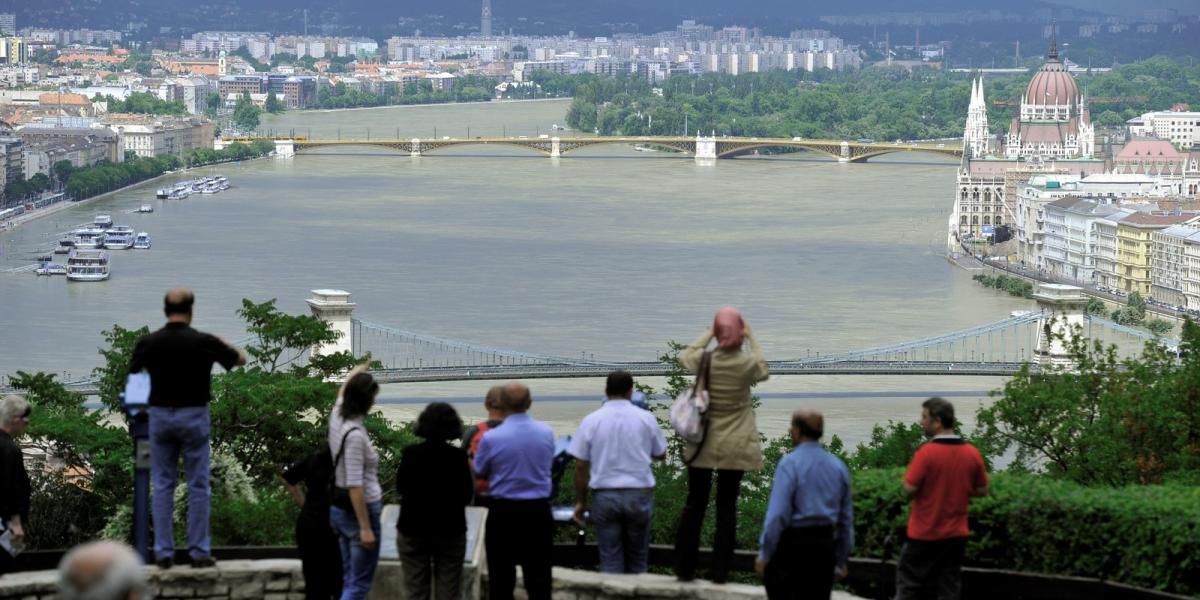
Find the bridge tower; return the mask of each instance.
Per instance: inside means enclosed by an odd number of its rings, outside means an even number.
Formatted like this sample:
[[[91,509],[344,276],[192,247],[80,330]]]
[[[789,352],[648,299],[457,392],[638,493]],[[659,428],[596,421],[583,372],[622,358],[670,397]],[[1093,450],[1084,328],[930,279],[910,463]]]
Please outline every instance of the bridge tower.
[[[421,157],[420,142],[420,138],[412,138],[410,144],[410,156],[415,157]]]
[[[350,293],[346,291],[333,289],[318,289],[312,291],[313,296],[306,301],[314,316],[330,324],[339,335],[337,341],[311,349],[314,355],[324,355],[342,352],[353,352],[353,330],[351,316],[356,304],[350,301]]]
[[[561,141],[560,137],[556,136],[551,138],[551,149],[550,158],[557,158],[561,157]]]
[[[851,162],[851,155],[849,145],[849,143],[843,140],[840,145],[840,153],[838,159],[838,163],[847,163]]]
[[[1037,322],[1037,345],[1035,351],[1035,362],[1043,366],[1072,366],[1073,362],[1068,353],[1068,348],[1076,327],[1082,327],[1084,320],[1083,309],[1087,302],[1087,298],[1080,287],[1068,285],[1043,283],[1038,285],[1033,297],[1037,301],[1040,311],[1040,316]]]
[[[694,157],[697,162],[708,162],[717,160],[717,146],[715,134],[706,138],[701,136],[698,131],[696,139],[695,148],[696,148]]]

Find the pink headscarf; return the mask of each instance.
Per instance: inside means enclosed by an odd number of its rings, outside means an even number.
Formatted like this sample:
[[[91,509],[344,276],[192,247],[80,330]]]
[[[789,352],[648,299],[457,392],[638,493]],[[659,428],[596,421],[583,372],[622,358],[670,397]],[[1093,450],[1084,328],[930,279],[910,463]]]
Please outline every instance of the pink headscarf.
[[[727,306],[718,311],[714,320],[713,330],[718,341],[718,348],[729,349],[737,349],[742,346],[744,335],[744,325],[739,310]]]

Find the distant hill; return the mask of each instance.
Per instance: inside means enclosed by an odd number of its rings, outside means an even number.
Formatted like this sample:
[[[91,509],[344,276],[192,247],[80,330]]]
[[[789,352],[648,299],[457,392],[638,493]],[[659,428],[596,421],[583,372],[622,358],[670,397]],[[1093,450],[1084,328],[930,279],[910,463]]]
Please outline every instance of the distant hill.
[[[479,0],[403,0],[396,2],[369,0],[71,0],[56,2],[28,2],[15,0],[19,26],[85,27],[122,29],[129,23],[145,23],[138,36],[177,35],[182,30],[214,29],[301,32],[308,9],[308,32],[346,35],[357,34],[381,37],[399,33],[410,34],[417,28],[428,34],[466,34],[478,26],[480,4]],[[691,18],[717,26],[732,24],[759,26],[778,34],[792,27],[816,25],[819,16],[833,14],[847,15],[889,12],[951,12],[996,9],[997,5],[957,0],[911,0],[900,5],[893,0],[849,0],[835,4],[781,0],[758,0],[734,3],[727,0],[493,0],[496,30],[536,34],[565,33],[571,29],[582,35],[602,35],[618,32],[653,32],[671,28],[681,20]],[[1027,14],[1053,5],[1037,0],[1012,0],[1003,5],[1002,11]]]

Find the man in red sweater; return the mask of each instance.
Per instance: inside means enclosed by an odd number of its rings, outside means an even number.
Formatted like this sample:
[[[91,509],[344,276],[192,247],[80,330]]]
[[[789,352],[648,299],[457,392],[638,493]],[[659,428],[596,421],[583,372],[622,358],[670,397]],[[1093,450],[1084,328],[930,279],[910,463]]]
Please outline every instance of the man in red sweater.
[[[909,600],[923,597],[924,590],[932,590],[938,600],[958,600],[961,596],[961,569],[968,535],[968,509],[970,498],[987,495],[988,477],[982,457],[975,447],[961,439],[954,431],[955,419],[953,405],[944,399],[935,397],[923,402],[921,425],[930,439],[917,450],[904,478],[904,490],[913,502],[907,529],[907,540],[901,552],[897,570],[897,600]]]

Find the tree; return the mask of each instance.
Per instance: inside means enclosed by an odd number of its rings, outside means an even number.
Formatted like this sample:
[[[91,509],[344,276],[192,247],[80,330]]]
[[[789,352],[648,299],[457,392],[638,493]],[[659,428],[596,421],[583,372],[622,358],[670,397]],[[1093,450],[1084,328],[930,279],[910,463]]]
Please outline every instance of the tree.
[[[259,119],[260,109],[252,103],[248,93],[244,93],[238,100],[233,115],[233,121],[236,126],[244,131],[253,131],[259,126]]]
[[[1042,471],[1087,485],[1153,484],[1194,471],[1200,464],[1200,327],[1190,318],[1185,320],[1178,357],[1157,342],[1149,342],[1139,358],[1118,360],[1115,347],[1086,339],[1078,329],[1070,337],[1054,334],[1066,344],[1074,367],[1033,371],[1027,365],[1007,383],[993,404],[977,411],[978,435],[989,442],[994,452],[1014,450],[1014,460],[1010,469]]]
[[[265,108],[268,113],[276,114],[284,111],[284,107],[277,97],[274,90],[269,90],[265,104]]]
[[[1107,311],[1107,307],[1103,301],[1095,297],[1091,297],[1085,306],[1084,313],[1088,315],[1104,315]]]
[[[1153,334],[1158,337],[1162,337],[1171,331],[1173,327],[1170,322],[1159,318],[1155,318],[1145,322],[1145,327]]]

